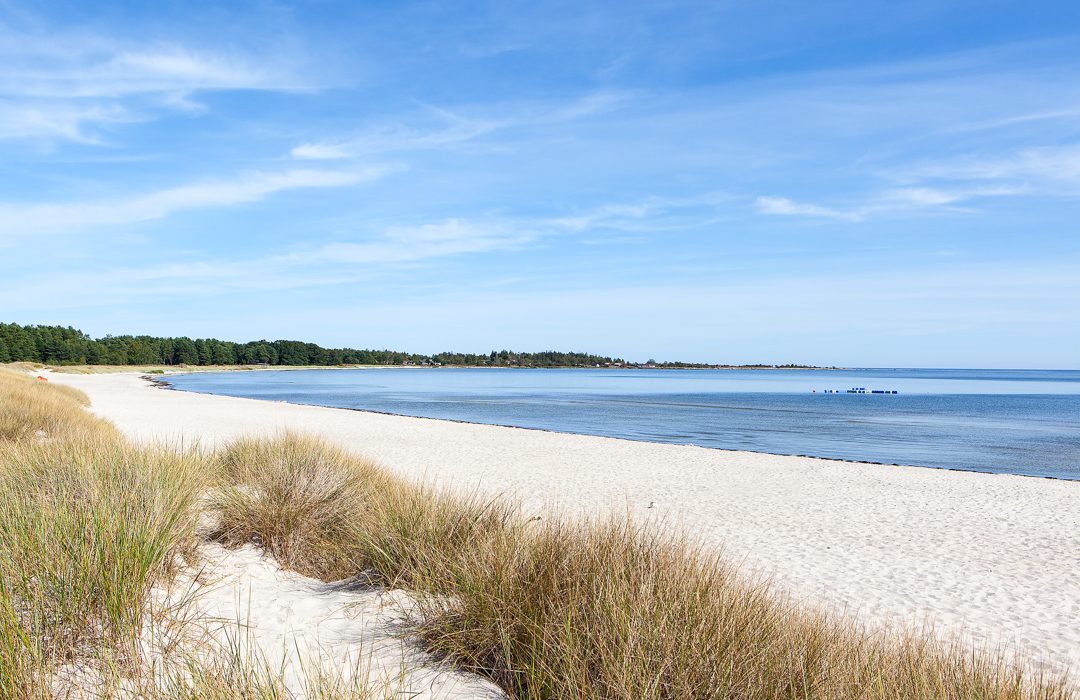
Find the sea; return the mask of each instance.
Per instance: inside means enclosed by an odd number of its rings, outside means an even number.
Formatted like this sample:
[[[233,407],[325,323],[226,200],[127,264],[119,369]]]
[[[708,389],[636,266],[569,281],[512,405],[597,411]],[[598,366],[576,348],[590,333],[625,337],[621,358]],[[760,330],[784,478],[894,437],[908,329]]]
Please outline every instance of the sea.
[[[919,369],[759,370],[408,368],[279,370],[190,373],[167,377],[172,387],[178,390],[431,418],[733,450],[1080,480],[1080,370]]]

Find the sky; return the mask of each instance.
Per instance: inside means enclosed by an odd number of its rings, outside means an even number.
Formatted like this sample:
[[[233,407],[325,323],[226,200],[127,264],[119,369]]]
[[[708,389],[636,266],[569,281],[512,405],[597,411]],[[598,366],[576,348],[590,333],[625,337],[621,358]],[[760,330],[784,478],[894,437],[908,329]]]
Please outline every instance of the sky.
[[[334,346],[390,348],[413,352],[571,349],[642,360],[880,366],[1080,368],[1080,3],[1061,1],[585,2],[66,2],[0,0],[0,321],[72,325],[95,336],[130,333],[243,340],[290,338]]]

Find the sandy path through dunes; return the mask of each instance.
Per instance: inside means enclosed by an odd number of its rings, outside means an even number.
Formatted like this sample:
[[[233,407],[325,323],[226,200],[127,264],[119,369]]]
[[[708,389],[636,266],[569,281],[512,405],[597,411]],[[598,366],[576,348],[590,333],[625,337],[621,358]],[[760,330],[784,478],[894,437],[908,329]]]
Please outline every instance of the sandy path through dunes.
[[[324,583],[283,569],[251,546],[231,551],[214,544],[202,545],[199,568],[182,572],[170,590],[154,591],[164,600],[186,601],[182,618],[191,621],[182,631],[187,643],[181,645],[204,653],[211,648],[262,664],[280,678],[292,697],[322,696],[309,685],[323,675],[343,689],[366,688],[372,698],[409,698],[415,700],[502,700],[507,696],[491,682],[435,659],[404,634],[407,612],[416,604],[405,591],[369,587],[358,581]]]
[[[728,557],[772,577],[779,586],[808,601],[858,613],[866,622],[903,625],[931,622],[939,632],[961,631],[981,645],[1009,644],[1046,667],[1080,669],[1080,482],[851,463],[629,441],[423,419],[161,390],[130,374],[52,375],[51,379],[86,390],[97,412],[137,439],[196,440],[208,446],[245,434],[267,434],[286,429],[316,434],[375,459],[405,476],[517,496],[530,508],[557,507],[566,512],[598,513],[608,509],[626,509],[640,517],[662,517],[724,547]]]

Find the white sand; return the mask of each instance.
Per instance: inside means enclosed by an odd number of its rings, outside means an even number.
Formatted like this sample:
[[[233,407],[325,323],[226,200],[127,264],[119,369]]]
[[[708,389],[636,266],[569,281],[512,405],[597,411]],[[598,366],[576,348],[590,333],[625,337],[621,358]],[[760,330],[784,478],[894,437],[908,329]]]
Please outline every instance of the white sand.
[[[507,697],[495,684],[435,660],[407,635],[407,615],[415,604],[405,591],[374,588],[361,581],[326,583],[284,570],[251,546],[233,550],[210,544],[202,546],[199,567],[182,572],[168,591],[156,590],[159,605],[180,608],[178,630],[149,630],[145,637],[148,650],[165,649],[170,640],[180,640],[179,648],[197,656],[215,652],[255,661],[280,677],[293,697],[303,698],[322,675],[343,688],[366,688],[374,697],[415,698],[419,700],[492,700]]]
[[[52,375],[52,379],[85,390],[95,410],[134,438],[194,441],[210,446],[243,434],[270,434],[285,429],[316,434],[375,459],[399,473],[458,487],[518,496],[529,508],[591,513],[623,508],[639,517],[661,517],[723,547],[729,558],[770,576],[779,587],[808,602],[854,613],[867,623],[906,626],[932,624],[939,634],[962,633],[981,647],[1007,645],[1045,668],[1080,668],[1080,482],[853,463],[658,444],[459,423],[161,390],[130,374]]]
[[[189,677],[188,663],[199,661],[212,665],[237,659],[262,680],[268,676],[281,683],[290,698],[327,697],[327,690],[341,690],[341,697],[408,698],[419,700],[505,700],[506,694],[493,683],[433,658],[408,634],[409,616],[417,603],[407,592],[373,587],[360,580],[326,583],[281,569],[276,562],[250,546],[234,550],[208,543],[201,545],[197,564],[182,569],[169,585],[151,590],[152,610],[166,613],[148,615],[141,636],[141,655],[152,671],[141,682],[155,682],[166,688]],[[90,666],[73,664],[62,667],[51,682],[55,697],[88,700],[101,697],[141,698],[140,684],[129,679],[115,688]]]

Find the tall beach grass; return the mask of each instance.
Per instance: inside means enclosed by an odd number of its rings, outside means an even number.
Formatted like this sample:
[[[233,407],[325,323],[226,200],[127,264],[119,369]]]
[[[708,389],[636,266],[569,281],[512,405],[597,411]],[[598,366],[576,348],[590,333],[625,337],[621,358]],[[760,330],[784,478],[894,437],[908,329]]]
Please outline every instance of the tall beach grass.
[[[161,448],[139,448],[125,442],[111,426],[85,412],[86,397],[72,390],[6,372],[0,373],[0,564],[0,698],[45,697],[53,670],[74,666],[122,663],[142,626],[147,590],[166,575],[178,556],[193,546],[195,503],[205,488],[206,461],[200,455]]]
[[[415,590],[421,597],[423,614],[417,630],[431,650],[492,679],[515,698],[541,699],[738,698],[773,700],[784,698],[1063,699],[1074,696],[1062,680],[1031,675],[1006,658],[941,644],[926,636],[870,633],[844,618],[833,619],[791,603],[764,585],[747,580],[707,549],[651,526],[616,517],[587,523],[557,519],[525,520],[503,501],[489,502],[436,492],[399,479],[318,440],[287,435],[274,440],[242,441],[223,451],[222,460],[233,483],[218,503],[230,542],[254,541],[270,552],[286,551],[306,572],[331,578],[362,573],[370,579]]]
[[[116,434],[111,424],[82,409],[90,404],[85,394],[74,388],[36,379],[26,373],[0,367],[0,442],[15,442],[38,441],[42,439],[63,439],[110,433]]]

